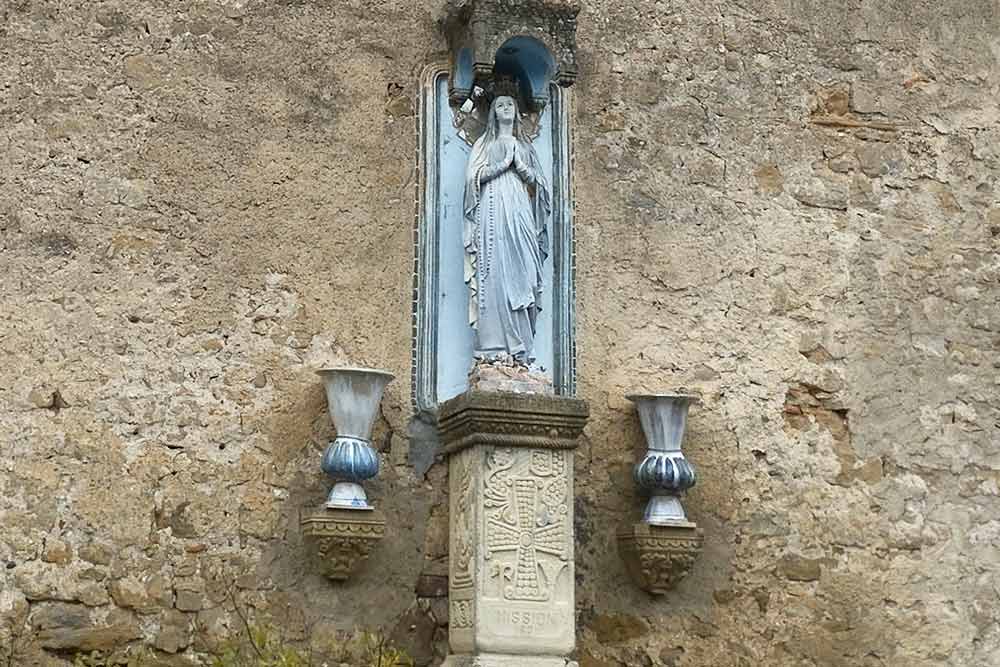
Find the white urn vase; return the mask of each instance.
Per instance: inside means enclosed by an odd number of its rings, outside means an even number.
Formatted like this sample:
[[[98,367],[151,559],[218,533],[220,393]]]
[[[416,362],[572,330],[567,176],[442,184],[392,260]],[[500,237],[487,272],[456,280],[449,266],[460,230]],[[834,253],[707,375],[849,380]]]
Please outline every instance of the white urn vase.
[[[322,457],[321,469],[336,481],[327,498],[326,507],[332,509],[372,510],[361,482],[376,476],[379,469],[378,454],[371,445],[371,432],[385,387],[395,378],[390,372],[375,369],[343,367],[317,370],[325,388],[329,413],[337,433],[336,438],[329,443]]]
[[[682,393],[663,393],[659,394],[634,394],[625,396],[636,405],[642,427],[647,443],[646,454],[633,470],[634,480],[640,488],[651,493],[644,514],[644,522],[654,525],[684,525],[689,523],[679,497],[688,489],[694,486],[696,479],[695,470],[685,458],[681,448],[684,436],[689,405],[699,399],[696,395]]]

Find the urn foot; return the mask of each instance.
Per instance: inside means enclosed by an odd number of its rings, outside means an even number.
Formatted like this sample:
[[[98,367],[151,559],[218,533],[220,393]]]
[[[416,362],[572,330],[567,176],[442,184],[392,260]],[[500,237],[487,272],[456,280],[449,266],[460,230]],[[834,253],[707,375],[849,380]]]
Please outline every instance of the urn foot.
[[[659,526],[685,525],[689,523],[679,498],[672,495],[652,495],[645,508],[643,520],[647,523]]]
[[[329,493],[325,504],[325,508],[332,509],[363,510],[375,510],[368,502],[367,496],[363,488],[360,484],[352,482],[337,482]]]

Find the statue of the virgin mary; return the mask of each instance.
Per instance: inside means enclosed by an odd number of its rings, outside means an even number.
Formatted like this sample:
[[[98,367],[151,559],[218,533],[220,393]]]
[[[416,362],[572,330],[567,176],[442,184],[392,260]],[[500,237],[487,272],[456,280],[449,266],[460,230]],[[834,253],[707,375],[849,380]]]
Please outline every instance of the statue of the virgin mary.
[[[536,152],[523,128],[516,101],[510,96],[497,96],[491,105],[484,134],[473,145],[466,172],[464,211],[465,280],[470,292],[469,320],[475,331],[474,357],[489,361],[509,356],[526,367],[534,361],[534,342],[536,318],[541,306],[543,264],[548,254],[547,220],[551,211],[551,193]]]

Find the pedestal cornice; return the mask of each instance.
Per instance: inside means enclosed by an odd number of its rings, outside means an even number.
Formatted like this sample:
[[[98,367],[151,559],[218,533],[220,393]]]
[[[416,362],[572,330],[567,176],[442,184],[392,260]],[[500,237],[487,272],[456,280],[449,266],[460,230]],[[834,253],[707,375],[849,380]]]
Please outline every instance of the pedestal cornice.
[[[438,428],[445,454],[453,454],[475,445],[491,445],[507,447],[527,447],[545,449],[574,449],[590,414],[585,400],[551,395],[469,391],[442,404],[439,411]]]

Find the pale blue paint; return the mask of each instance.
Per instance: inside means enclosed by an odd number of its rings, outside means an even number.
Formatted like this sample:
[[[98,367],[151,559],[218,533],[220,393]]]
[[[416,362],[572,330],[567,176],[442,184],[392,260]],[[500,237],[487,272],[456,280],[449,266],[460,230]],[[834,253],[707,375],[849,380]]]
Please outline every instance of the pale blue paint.
[[[437,295],[437,368],[437,401],[441,402],[462,393],[467,387],[467,375],[472,362],[473,331],[468,322],[468,290],[464,282],[464,250],[462,242],[465,170],[471,148],[458,134],[453,124],[452,113],[448,103],[448,81],[442,75],[435,80],[435,104],[438,144],[436,161],[428,160],[428,166],[436,164],[438,189],[436,208],[438,286]],[[538,319],[535,346],[538,366],[551,378],[553,365],[553,268],[554,248],[550,248],[550,255],[544,267],[543,307]],[[553,145],[551,108],[548,104],[543,112],[539,136],[533,142],[549,182],[553,182]],[[548,222],[550,241],[555,238],[553,227],[557,222],[554,214]]]

